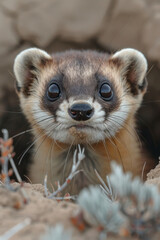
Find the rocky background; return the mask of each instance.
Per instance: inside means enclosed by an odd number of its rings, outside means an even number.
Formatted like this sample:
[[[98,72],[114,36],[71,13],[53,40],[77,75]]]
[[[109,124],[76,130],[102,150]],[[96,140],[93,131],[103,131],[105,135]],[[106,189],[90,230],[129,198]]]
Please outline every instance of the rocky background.
[[[0,129],[7,128],[12,136],[24,130],[30,128],[20,111],[18,104],[18,100],[14,88],[14,77],[12,67],[15,56],[22,50],[34,46],[45,49],[49,52],[60,51],[67,49],[96,49],[102,51],[112,52],[125,47],[133,47],[143,52],[149,61],[149,68],[147,76],[149,83],[148,92],[144,101],[144,107],[140,109],[138,116],[139,132],[147,148],[152,156],[157,159],[160,154],[160,128],[159,124],[160,102],[160,32],[160,4],[159,0],[84,0],[1,0],[0,3]],[[15,146],[18,158],[23,153],[31,141],[31,137],[27,134],[21,135],[23,136],[15,139]],[[28,159],[27,153],[21,165],[21,172],[26,175],[26,167],[25,160]]]

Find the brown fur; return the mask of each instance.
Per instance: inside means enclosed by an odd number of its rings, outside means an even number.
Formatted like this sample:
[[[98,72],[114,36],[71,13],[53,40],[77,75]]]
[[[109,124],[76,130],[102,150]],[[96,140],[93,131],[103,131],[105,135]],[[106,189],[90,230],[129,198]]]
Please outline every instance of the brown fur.
[[[89,153],[90,157],[84,159],[79,169],[82,169],[83,171],[80,175],[76,176],[65,191],[69,191],[73,194],[77,194],[81,189],[90,184],[95,184],[99,182],[95,173],[94,169],[97,169],[104,181],[106,180],[106,176],[111,172],[110,165],[111,161],[115,161],[122,166],[125,172],[132,172],[133,176],[139,176],[145,179],[146,175],[153,165],[151,159],[145,157],[142,153],[140,149],[140,143],[134,129],[134,120],[131,118],[127,120],[127,121],[123,128],[117,133],[115,137],[110,139],[106,139],[105,142],[102,141],[91,145],[85,146],[85,153]],[[69,174],[71,170],[73,158],[73,153],[76,147],[65,144],[59,142],[55,142],[54,145],[52,140],[48,138],[41,145],[41,141],[36,143],[35,151],[36,153],[36,148],[39,148],[39,143],[41,150],[37,152],[34,156],[34,163],[31,167],[31,172],[30,176],[33,182],[39,182],[43,183],[45,173],[48,173],[49,181],[50,186],[58,180],[62,183],[66,178]],[[47,162],[47,158],[49,161],[49,153],[52,157],[52,162]],[[146,166],[143,173],[143,169],[144,163]],[[37,176],[37,170],[38,169],[39,173]],[[128,125],[133,127],[128,127]]]

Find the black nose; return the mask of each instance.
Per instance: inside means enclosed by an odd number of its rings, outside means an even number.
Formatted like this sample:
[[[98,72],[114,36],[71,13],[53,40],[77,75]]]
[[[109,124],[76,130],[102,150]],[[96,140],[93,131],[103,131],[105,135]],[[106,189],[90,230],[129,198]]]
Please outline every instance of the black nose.
[[[93,109],[91,105],[84,103],[76,103],[78,104],[73,104],[69,110],[69,113],[72,118],[77,121],[85,121],[91,118],[93,114]]]

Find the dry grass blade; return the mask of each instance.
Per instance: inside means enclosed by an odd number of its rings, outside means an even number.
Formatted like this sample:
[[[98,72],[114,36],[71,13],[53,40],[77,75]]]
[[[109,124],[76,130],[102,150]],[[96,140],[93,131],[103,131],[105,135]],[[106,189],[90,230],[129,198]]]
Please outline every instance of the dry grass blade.
[[[16,225],[9,230],[7,232],[0,236],[0,240],[8,240],[21,230],[27,226],[31,224],[31,219],[28,218],[27,217],[24,221]]]
[[[108,197],[110,199],[113,201],[117,200],[116,199],[116,195],[117,194],[113,193],[113,190],[111,186],[110,181],[108,176],[106,176],[107,184],[105,183],[95,168],[95,172],[97,176],[101,183],[99,186],[100,186],[100,187],[103,191]]]

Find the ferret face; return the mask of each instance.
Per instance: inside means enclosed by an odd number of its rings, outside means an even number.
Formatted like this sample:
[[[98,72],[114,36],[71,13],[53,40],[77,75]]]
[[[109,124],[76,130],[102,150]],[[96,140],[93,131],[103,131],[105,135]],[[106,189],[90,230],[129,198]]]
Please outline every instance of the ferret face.
[[[105,54],[99,53],[92,51],[70,51],[53,55],[53,58],[45,52],[41,50],[33,48],[24,51],[18,55],[15,61],[14,69],[17,80],[17,86],[22,108],[25,114],[34,128],[40,131],[43,130],[44,134],[56,141],[69,144],[86,143],[95,143],[112,137],[122,128],[129,117],[134,115],[140,104],[144,93],[146,89],[146,82],[145,75],[147,68],[146,60],[141,53],[133,49],[125,49],[120,51],[109,57]]]

